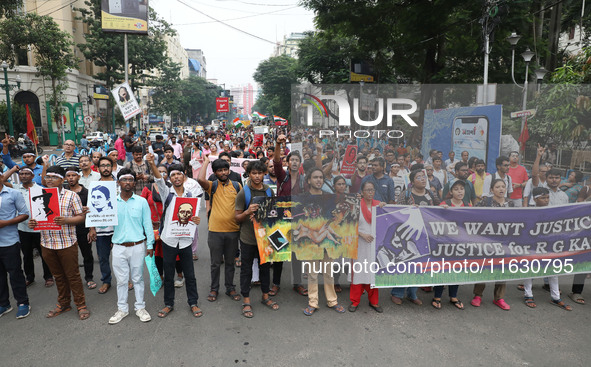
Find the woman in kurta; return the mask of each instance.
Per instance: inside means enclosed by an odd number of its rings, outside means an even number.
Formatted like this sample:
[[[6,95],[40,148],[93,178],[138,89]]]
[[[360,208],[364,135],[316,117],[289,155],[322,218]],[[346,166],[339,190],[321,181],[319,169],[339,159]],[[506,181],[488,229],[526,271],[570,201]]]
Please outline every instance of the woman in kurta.
[[[371,273],[368,268],[360,272],[354,272],[356,262],[362,264],[371,263],[373,258],[373,251],[372,247],[374,239],[372,228],[372,208],[376,206],[383,207],[386,203],[374,200],[375,190],[374,184],[370,181],[366,181],[361,188],[362,199],[360,203],[361,211],[358,230],[359,233],[357,259],[352,261],[352,270],[350,276],[350,298],[351,304],[348,309],[351,312],[355,312],[359,306],[360,300],[364,290],[367,292],[369,300],[369,306],[379,313],[384,312],[379,305],[379,294],[377,289],[370,287],[371,279]]]

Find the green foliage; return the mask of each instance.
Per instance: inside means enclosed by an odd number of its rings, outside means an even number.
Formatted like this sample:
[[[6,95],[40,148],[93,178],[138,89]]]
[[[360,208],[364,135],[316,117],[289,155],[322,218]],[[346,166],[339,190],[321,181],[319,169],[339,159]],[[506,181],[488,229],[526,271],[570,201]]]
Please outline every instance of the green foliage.
[[[110,33],[102,31],[101,22],[101,0],[88,0],[84,2],[89,8],[74,8],[82,14],[80,18],[87,25],[88,31],[85,35],[85,43],[77,44],[85,57],[97,66],[106,68],[97,73],[95,77],[106,82],[107,88],[111,89],[113,85],[124,80],[124,35],[120,33]],[[148,23],[149,35],[128,34],[128,41],[129,81],[134,90],[142,84],[142,78],[152,78],[147,73],[158,71],[162,72],[168,63],[167,46],[164,37],[168,35],[173,37],[176,33],[167,22],[159,18],[151,7],[148,12],[149,18]]]
[[[17,103],[13,103],[11,106],[13,122],[13,125],[15,133],[27,131],[26,112],[25,107]],[[0,102],[0,126],[7,132],[9,131],[8,116],[7,106],[5,102]]]
[[[556,69],[550,76],[551,85],[546,85],[536,100],[537,113],[535,118],[536,122],[530,130],[538,141],[543,141],[546,137],[551,136],[558,142],[571,142],[577,144],[588,140],[591,135],[591,85],[591,47],[585,47],[581,53],[568,59],[564,65]]]
[[[78,61],[72,52],[74,44],[70,35],[60,29],[58,24],[49,16],[41,16],[35,13],[28,13],[23,16],[16,16],[4,19],[0,24],[0,34],[6,31],[9,36],[0,38],[0,57],[9,60],[10,65],[14,65],[17,50],[31,46],[35,55],[34,60],[38,75],[49,81],[50,94],[47,99],[52,107],[54,114],[53,118],[59,124],[61,120],[60,105],[64,98],[62,92],[69,88],[66,78],[68,70],[78,68]]]
[[[297,61],[289,56],[281,55],[282,56],[272,57],[263,61],[259,64],[253,76],[254,79],[262,89],[261,101],[257,101],[257,106],[266,107],[262,108],[258,111],[264,114],[271,114],[290,119],[291,109],[291,85],[297,83],[297,72],[296,74]]]
[[[0,18],[13,16],[19,7],[23,5],[23,0],[3,0],[1,1],[0,2]]]

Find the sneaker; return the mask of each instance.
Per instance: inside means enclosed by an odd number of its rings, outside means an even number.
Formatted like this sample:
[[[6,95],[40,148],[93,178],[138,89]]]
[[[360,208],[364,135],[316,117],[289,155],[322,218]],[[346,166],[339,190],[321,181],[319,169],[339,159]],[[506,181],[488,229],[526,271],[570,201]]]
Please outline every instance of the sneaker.
[[[475,296],[471,302],[471,305],[475,307],[480,307],[481,305],[481,297],[479,296]]]
[[[31,305],[23,304],[18,306],[16,317],[17,319],[21,319],[26,317],[29,316],[31,307],[29,306]]]
[[[504,310],[510,310],[510,306],[503,300],[505,299],[500,299],[492,302],[499,307]]]
[[[179,288],[183,286],[185,283],[185,279],[183,278],[177,277],[177,278],[174,282],[174,286],[175,288]]]
[[[8,305],[9,306],[0,306],[0,317],[1,317],[7,313],[13,310],[12,306]]]
[[[147,322],[151,321],[151,317],[149,313],[144,309],[146,308],[143,308],[136,311],[136,316],[138,316],[141,322]]]
[[[118,310],[109,320],[108,324],[116,324],[118,323],[129,314],[128,312],[124,312],[120,310]]]

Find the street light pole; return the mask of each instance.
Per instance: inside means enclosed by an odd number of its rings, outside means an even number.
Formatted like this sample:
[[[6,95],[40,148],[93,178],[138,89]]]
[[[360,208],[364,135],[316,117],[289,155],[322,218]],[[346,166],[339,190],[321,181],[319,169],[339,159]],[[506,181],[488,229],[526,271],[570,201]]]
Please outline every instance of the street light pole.
[[[17,85],[10,85],[8,82],[8,74],[7,72],[8,68],[8,64],[4,61],[1,66],[3,70],[4,74],[4,86],[2,86],[6,93],[6,99],[7,109],[9,128],[9,134],[14,137],[14,133],[13,120],[12,111],[10,99],[10,90],[17,88],[20,88],[20,75],[17,75],[16,79]]]
[[[526,63],[526,69],[524,82],[523,93],[523,99],[522,110],[527,110],[527,99],[529,72],[529,64],[535,55],[528,47],[521,55]],[[523,132],[527,116],[523,116],[521,124],[520,135],[524,133]],[[520,146],[520,150],[523,150],[523,144],[521,141]],[[520,159],[521,161],[521,154]]]

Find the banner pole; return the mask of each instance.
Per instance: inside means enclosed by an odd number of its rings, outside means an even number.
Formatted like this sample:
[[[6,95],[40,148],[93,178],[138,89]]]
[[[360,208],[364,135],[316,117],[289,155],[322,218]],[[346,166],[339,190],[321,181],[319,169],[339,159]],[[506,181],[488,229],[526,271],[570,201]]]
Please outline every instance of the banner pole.
[[[124,35],[124,67],[125,83],[129,84],[128,75],[128,36],[126,32]],[[128,133],[130,129],[130,125],[128,120],[126,120],[126,130]]]

